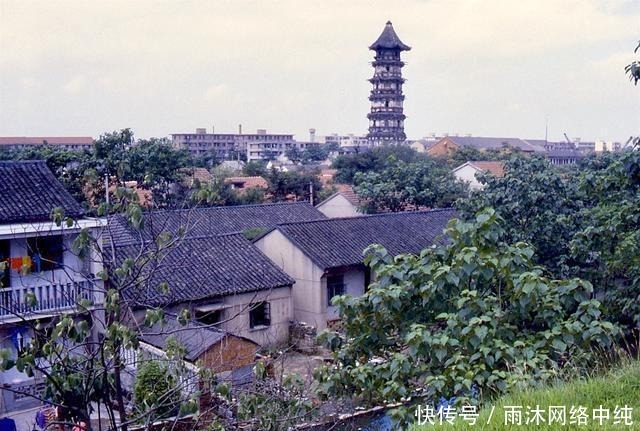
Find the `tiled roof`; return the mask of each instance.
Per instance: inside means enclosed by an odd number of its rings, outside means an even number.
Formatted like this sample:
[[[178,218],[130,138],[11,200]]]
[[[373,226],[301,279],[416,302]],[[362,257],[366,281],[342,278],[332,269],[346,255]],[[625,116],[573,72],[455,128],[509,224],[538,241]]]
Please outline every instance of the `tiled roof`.
[[[502,161],[469,161],[468,163],[473,166],[479,170],[486,171],[490,172],[493,176],[498,177],[504,177],[504,172],[505,163]]]
[[[227,295],[265,290],[291,285],[295,282],[241,234],[226,235],[185,239],[170,245],[159,251],[154,242],[149,242],[116,247],[116,262],[122,262],[127,258],[133,258],[140,265],[138,282],[123,289],[124,298],[134,307],[145,306],[156,306],[195,301]],[[157,287],[164,282],[168,284],[168,292],[162,293]]]
[[[150,327],[145,327],[141,328],[141,341],[151,345],[162,350],[166,350],[168,337],[173,336],[179,344],[185,348],[185,359],[194,363],[200,356],[222,340],[229,334],[219,329],[199,324],[196,322],[189,322],[184,326],[180,325],[177,321],[175,316],[167,316],[163,324],[158,323]]]
[[[54,208],[62,208],[67,216],[74,218],[81,217],[84,213],[82,208],[67,191],[48,168],[44,161],[5,161],[0,163],[0,223],[49,221],[51,213]]]
[[[180,170],[185,173],[184,183],[187,187],[191,187],[196,179],[201,183],[209,183],[213,177],[211,173],[205,168],[200,168],[197,167],[193,168],[184,168]]]
[[[361,264],[363,260],[363,250],[372,244],[381,244],[393,255],[406,252],[416,253],[437,242],[443,242],[442,233],[448,221],[458,215],[451,209],[439,209],[428,211],[391,213],[369,216],[338,218],[316,221],[285,224],[276,228],[315,263],[323,269]]]
[[[368,49],[374,50],[381,49],[389,49],[410,50],[411,48],[403,43],[399,38],[393,28],[391,21],[388,21],[385,26],[384,30],[378,38]]]
[[[284,203],[198,208],[179,210],[151,211],[144,214],[144,229],[136,230],[130,227],[123,215],[112,217],[109,222],[109,234],[116,245],[122,245],[139,242],[141,238],[146,241],[155,239],[161,232],[170,232],[175,234],[180,231],[186,237],[198,237],[241,232],[250,229],[270,229],[279,224],[291,222],[325,219],[325,215],[307,202]]]
[[[246,189],[255,187],[264,189],[268,189],[268,183],[263,177],[259,176],[243,176],[241,177],[229,177],[225,179],[225,183],[229,183],[235,186],[240,185],[238,188]]]
[[[336,186],[338,190],[337,194],[339,194],[346,198],[349,202],[355,206],[359,206],[363,203],[360,198],[353,189],[351,185],[340,184]]]
[[[525,140],[517,138],[489,137],[449,136],[444,138],[454,142],[457,146],[468,146],[480,149],[501,149],[505,147],[517,148],[526,152],[533,152],[542,153],[545,151],[544,147],[533,144]]]
[[[0,145],[44,145],[45,143],[49,145],[93,145],[93,137],[0,137]]]

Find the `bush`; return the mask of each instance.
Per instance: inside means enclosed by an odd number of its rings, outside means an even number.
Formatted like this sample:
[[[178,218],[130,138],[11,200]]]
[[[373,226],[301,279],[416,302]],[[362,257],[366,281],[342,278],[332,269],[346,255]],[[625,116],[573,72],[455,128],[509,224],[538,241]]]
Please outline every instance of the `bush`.
[[[452,221],[446,231],[450,240],[447,244],[426,249],[419,255],[401,255],[393,258],[381,247],[374,245],[366,259],[377,279],[362,297],[341,296],[333,302],[339,307],[345,334],[328,331],[320,337],[334,355],[335,365],[317,373],[321,395],[355,397],[370,405],[398,402],[410,396],[422,396],[431,399],[456,397],[459,401],[478,402],[481,398],[495,396],[519,385],[541,384],[558,378],[570,357],[572,367],[588,364],[592,358],[592,347],[598,345],[609,346],[618,329],[603,319],[600,302],[592,299],[593,287],[587,282],[579,279],[557,280],[546,277],[543,269],[532,262],[533,248],[525,243],[507,244],[501,241],[500,219],[493,210],[484,210],[471,223]]]
[[[156,361],[150,360],[139,366],[134,386],[134,399],[136,407],[140,412],[145,412],[149,421],[169,417],[174,415],[179,411],[180,397],[180,391],[175,376],[170,373],[167,367]]]

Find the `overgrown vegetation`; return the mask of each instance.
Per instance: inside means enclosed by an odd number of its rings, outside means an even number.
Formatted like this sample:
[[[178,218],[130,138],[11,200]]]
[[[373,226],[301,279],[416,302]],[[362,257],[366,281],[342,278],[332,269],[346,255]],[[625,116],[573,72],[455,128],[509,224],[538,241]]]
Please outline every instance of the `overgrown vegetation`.
[[[334,300],[343,318],[344,333],[327,331],[320,337],[333,354],[336,364],[317,373],[321,394],[327,397],[353,397],[370,406],[398,402],[409,397],[424,396],[430,399],[454,397],[476,403],[478,399],[503,393],[524,381],[528,384],[544,384],[562,375],[564,366],[570,359],[573,364],[586,364],[592,359],[591,346],[609,346],[617,332],[615,326],[603,318],[600,302],[592,298],[593,289],[590,283],[579,279],[554,279],[547,276],[544,268],[536,265],[532,258],[535,250],[527,243],[505,243],[502,221],[493,210],[488,209],[478,214],[473,222],[454,221],[446,228],[449,244],[425,249],[420,256],[404,255],[393,257],[380,247],[371,248],[366,259],[377,279],[362,297],[341,296]],[[399,418],[410,419],[412,412],[399,408],[395,413]]]
[[[511,430],[515,428],[527,431],[544,429],[549,431],[572,430],[598,431],[605,430],[636,430],[640,428],[637,418],[636,406],[640,405],[640,362],[632,361],[604,375],[564,382],[558,382],[549,388],[521,388],[508,395],[493,400],[480,410],[475,427],[496,431]],[[522,406],[523,410],[537,407],[546,410],[551,406],[566,406],[565,425],[560,421],[552,423],[526,424],[526,416],[522,420],[522,425],[504,425],[504,406]],[[475,428],[457,417],[453,425],[445,423],[436,427],[445,431],[466,430]],[[610,418],[602,421],[592,419],[592,411],[601,408],[609,409]],[[584,407],[589,417],[584,424],[578,425],[578,407]],[[633,408],[631,424],[623,418],[621,409],[627,406]],[[413,426],[412,431],[435,429],[433,425]],[[618,419],[615,412],[616,405],[619,409]],[[491,407],[496,408],[491,417]],[[570,411],[574,407],[573,419]]]

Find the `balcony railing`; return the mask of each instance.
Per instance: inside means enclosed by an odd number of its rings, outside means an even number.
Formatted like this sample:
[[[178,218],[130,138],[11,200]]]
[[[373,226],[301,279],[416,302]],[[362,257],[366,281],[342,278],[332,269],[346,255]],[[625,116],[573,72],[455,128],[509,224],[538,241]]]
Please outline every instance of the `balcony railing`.
[[[74,281],[72,282],[51,284],[29,287],[10,287],[0,288],[0,319],[15,316],[23,316],[32,313],[46,313],[58,311],[75,306],[80,299],[93,299],[94,295],[95,285],[93,281]]]

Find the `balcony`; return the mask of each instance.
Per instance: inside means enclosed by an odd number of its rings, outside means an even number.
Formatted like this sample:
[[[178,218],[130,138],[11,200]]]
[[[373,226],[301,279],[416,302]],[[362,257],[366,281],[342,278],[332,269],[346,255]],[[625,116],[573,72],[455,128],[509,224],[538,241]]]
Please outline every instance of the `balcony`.
[[[84,299],[93,300],[96,287],[94,281],[74,281],[65,283],[51,284],[29,287],[10,287],[0,288],[0,321],[12,320],[12,318],[37,316],[41,314],[50,314],[63,311],[75,306],[79,300]],[[36,299],[34,305],[31,297]]]

